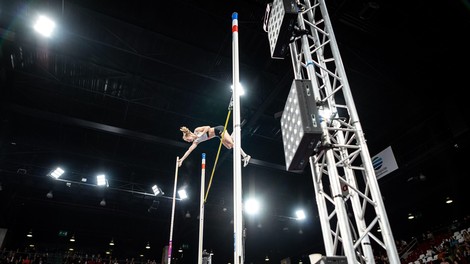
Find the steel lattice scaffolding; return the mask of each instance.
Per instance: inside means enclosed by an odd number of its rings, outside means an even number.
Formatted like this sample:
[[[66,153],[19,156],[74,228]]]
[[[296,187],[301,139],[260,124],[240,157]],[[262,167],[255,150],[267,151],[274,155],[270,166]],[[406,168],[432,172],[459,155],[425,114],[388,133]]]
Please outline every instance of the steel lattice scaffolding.
[[[378,246],[384,249],[390,263],[400,263],[395,243],[364,135],[354,102],[332,26],[324,0],[298,1],[276,0],[271,6],[269,23],[273,23],[273,16],[282,17],[279,10],[284,8],[284,20],[277,23],[278,27],[291,27],[289,47],[295,79],[311,81],[314,104],[318,111],[320,126],[320,139],[309,159],[325,247],[327,256],[346,256],[348,263],[374,263],[374,248]],[[268,31],[271,43],[271,54],[285,50],[279,43],[285,33],[278,29],[279,35],[272,36],[273,30]],[[292,23],[288,21],[289,10],[295,4],[297,11]]]

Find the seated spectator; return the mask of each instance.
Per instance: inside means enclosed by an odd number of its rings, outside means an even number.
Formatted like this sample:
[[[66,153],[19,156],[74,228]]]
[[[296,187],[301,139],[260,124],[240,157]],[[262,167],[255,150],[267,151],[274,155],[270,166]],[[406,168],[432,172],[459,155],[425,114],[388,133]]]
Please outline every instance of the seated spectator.
[[[470,233],[466,230],[465,229],[462,233],[462,235],[464,239],[464,241],[468,243],[469,241],[470,243]]]

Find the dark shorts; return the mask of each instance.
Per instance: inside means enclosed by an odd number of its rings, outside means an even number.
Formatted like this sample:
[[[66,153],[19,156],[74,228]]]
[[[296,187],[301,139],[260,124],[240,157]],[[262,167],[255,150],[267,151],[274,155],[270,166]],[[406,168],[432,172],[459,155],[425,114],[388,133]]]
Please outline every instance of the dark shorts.
[[[222,134],[224,130],[224,126],[217,126],[213,128],[215,129],[214,130],[215,136],[221,138],[222,136]]]

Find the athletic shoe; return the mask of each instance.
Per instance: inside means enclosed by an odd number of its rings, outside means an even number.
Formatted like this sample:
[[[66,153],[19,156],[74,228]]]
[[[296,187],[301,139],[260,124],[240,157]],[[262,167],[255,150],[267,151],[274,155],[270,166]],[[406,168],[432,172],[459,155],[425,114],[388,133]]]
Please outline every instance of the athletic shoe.
[[[248,155],[246,156],[242,159],[244,163],[243,166],[244,167],[246,167],[248,164],[251,158],[251,157],[252,156]]]

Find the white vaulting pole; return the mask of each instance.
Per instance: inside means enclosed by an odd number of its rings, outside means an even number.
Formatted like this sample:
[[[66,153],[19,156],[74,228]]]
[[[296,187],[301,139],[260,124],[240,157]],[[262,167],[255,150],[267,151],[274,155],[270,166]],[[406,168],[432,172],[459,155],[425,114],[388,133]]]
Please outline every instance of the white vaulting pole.
[[[243,220],[242,209],[242,191],[241,168],[241,134],[240,119],[239,78],[239,64],[238,41],[238,13],[234,12],[232,15],[232,48],[233,64],[232,62],[233,70],[233,93],[232,97],[233,103],[233,120],[234,146],[233,150],[234,192],[234,264],[240,264],[244,263],[243,254],[243,233],[242,235],[243,228],[242,224]]]
[[[174,222],[175,207],[176,195],[177,184],[178,170],[178,165],[179,157],[177,157],[176,161],[174,187],[172,205],[172,212],[171,216],[170,233],[168,250],[168,264],[171,264],[172,250],[172,241]]]
[[[204,204],[205,184],[205,174],[206,154],[202,153],[201,174],[201,182],[200,199],[200,203],[199,224],[199,238],[198,259],[198,264],[202,264],[203,256],[202,257],[203,247],[203,236],[204,216]]]

